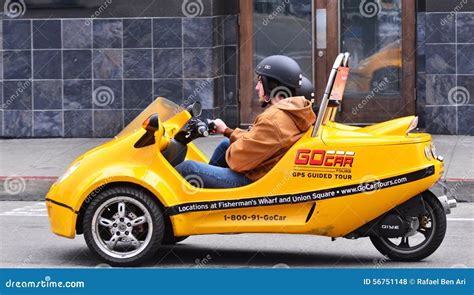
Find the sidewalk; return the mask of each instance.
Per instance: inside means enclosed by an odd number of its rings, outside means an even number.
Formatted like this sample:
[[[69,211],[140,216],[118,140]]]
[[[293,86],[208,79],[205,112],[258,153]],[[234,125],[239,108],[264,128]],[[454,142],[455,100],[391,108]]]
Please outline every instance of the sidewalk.
[[[109,139],[96,139],[92,138],[76,139],[62,139],[22,139],[0,140],[0,200],[43,200],[46,193],[51,185],[65,170],[68,165],[78,156],[86,151],[107,141]],[[455,198],[459,201],[474,202],[474,159],[472,153],[474,149],[474,137],[460,136],[433,135],[438,154],[444,156],[445,166],[445,172],[443,179],[446,183],[448,196]],[[198,139],[195,143],[206,155],[210,156],[215,147],[222,137],[218,136]],[[437,184],[433,189],[436,194],[443,194],[443,188]]]

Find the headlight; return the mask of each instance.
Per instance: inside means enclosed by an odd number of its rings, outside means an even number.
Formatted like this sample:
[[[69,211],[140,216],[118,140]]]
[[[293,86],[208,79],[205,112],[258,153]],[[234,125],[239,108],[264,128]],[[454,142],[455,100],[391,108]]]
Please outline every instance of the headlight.
[[[424,150],[426,158],[430,161],[432,160],[432,155],[430,147],[427,145],[425,145]]]
[[[73,165],[69,167],[63,175],[58,178],[56,182],[59,183],[61,182],[71,175],[78,167],[80,163],[80,160]]]
[[[433,142],[431,142],[430,149],[431,147],[431,152],[433,156],[433,158],[437,159],[435,158],[437,158],[437,154],[435,146]]]

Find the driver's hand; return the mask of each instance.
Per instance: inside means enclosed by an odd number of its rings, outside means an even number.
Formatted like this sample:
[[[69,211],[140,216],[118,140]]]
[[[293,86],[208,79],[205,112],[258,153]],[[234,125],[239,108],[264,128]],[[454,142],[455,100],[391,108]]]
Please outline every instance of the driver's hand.
[[[214,120],[215,128],[215,133],[218,134],[223,134],[227,127],[227,126],[223,120],[222,122],[222,120],[218,118]]]

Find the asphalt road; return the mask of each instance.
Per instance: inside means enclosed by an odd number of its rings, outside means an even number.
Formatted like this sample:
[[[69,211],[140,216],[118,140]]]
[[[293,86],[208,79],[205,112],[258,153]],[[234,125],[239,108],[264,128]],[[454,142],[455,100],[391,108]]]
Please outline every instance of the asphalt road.
[[[175,268],[197,268],[286,267],[321,267],[330,268],[334,267],[377,268],[455,268],[474,267],[474,203],[460,203],[448,217],[448,228],[445,240],[435,253],[423,261],[414,263],[391,262],[378,253],[368,239],[349,240],[341,238],[333,242],[328,238],[305,235],[259,234],[193,236],[175,246],[164,247],[145,267]],[[81,235],[72,240],[56,236],[50,232],[46,209],[42,202],[2,201],[0,205],[0,267],[14,268],[83,267],[110,267],[91,255]]]

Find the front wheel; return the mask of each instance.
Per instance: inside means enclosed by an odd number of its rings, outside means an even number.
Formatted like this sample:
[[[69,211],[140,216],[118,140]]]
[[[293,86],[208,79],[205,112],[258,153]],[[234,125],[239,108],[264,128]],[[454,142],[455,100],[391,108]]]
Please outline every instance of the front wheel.
[[[102,192],[92,200],[85,213],[83,224],[85,241],[90,249],[107,263],[116,266],[129,266],[141,264],[156,253],[163,239],[164,227],[163,217],[159,207],[148,193],[132,187],[115,187]]]
[[[428,191],[423,193],[423,200],[426,210],[425,214],[418,217],[419,225],[417,230],[412,234],[397,238],[389,238],[378,236],[370,236],[371,241],[377,250],[382,254],[393,260],[400,261],[419,261],[431,255],[440,245],[444,238],[447,224],[446,219],[446,215],[441,204],[434,194]]]

